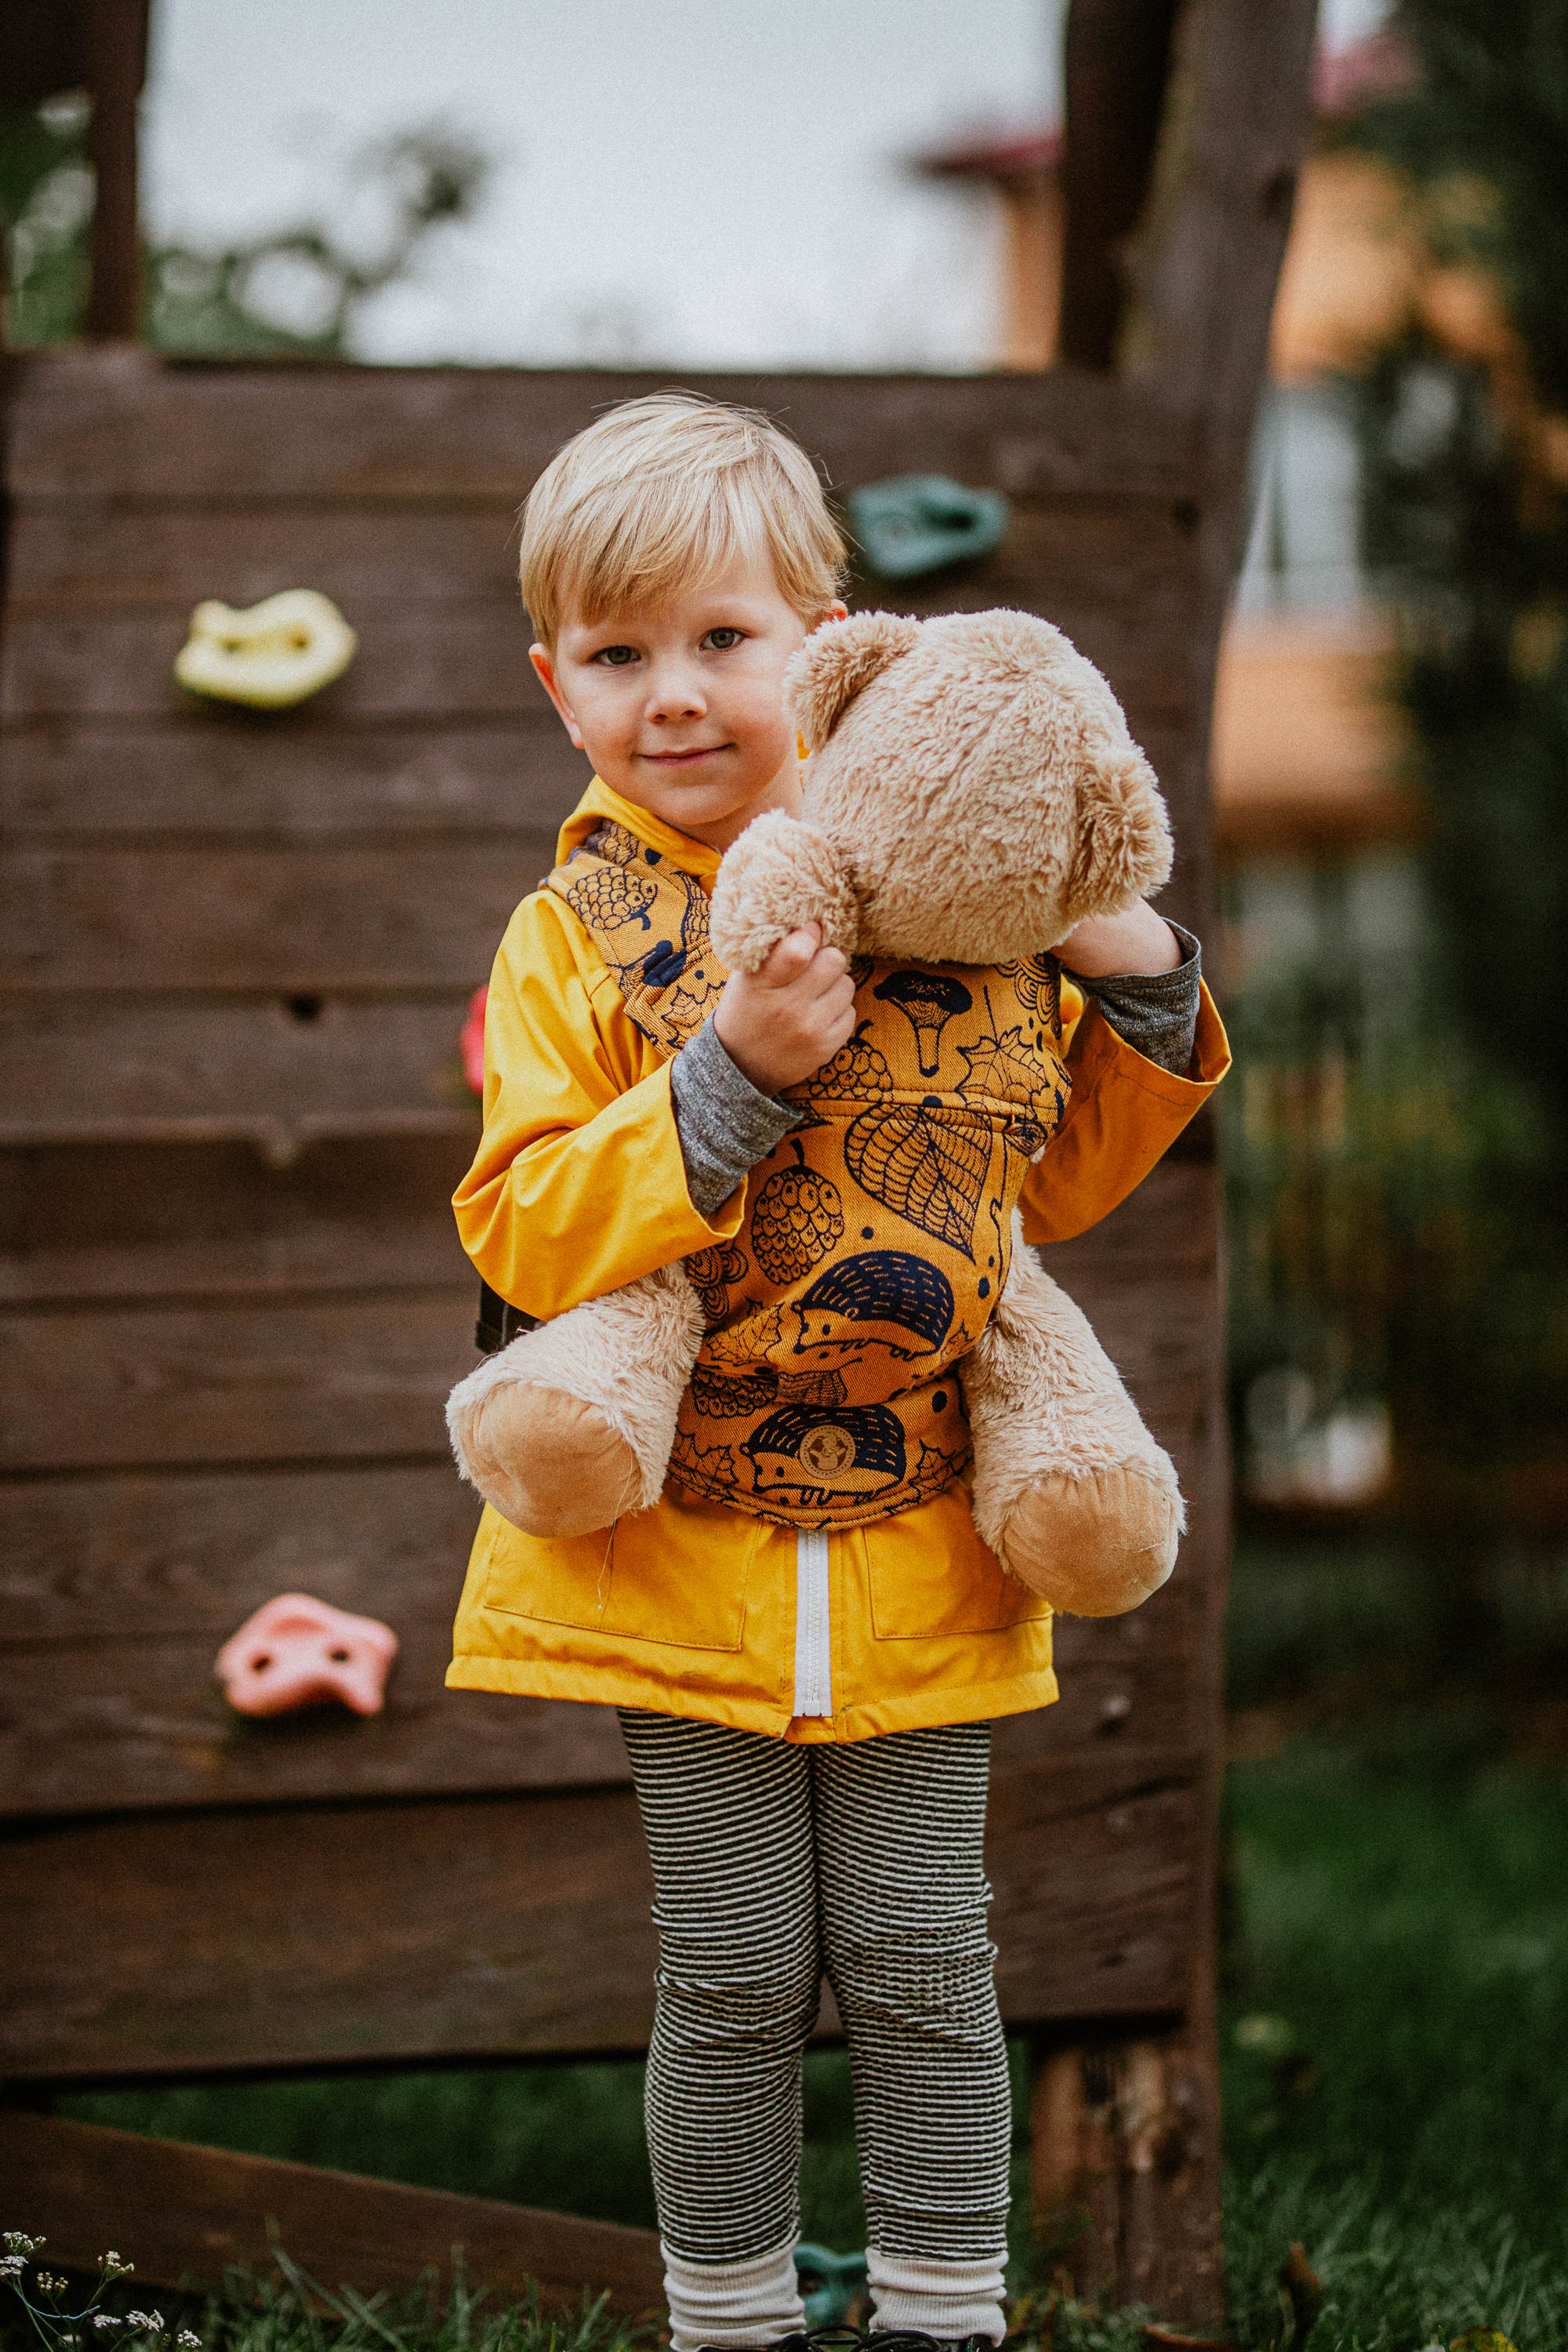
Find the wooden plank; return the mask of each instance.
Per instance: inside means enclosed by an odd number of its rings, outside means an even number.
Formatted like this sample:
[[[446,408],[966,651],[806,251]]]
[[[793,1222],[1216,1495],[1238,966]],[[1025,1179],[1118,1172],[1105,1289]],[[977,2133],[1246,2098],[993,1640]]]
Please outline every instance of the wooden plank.
[[[37,1303],[246,1297],[384,1287],[449,1286],[470,1279],[447,1202],[470,1161],[467,1136],[316,1142],[280,1168],[243,1145],[79,1145],[0,1153],[0,1298]],[[1120,1208],[1088,1235],[1038,1253],[1047,1268],[1078,1299],[1129,1369],[1157,1357],[1202,1375],[1212,1366],[1214,1343],[1201,1309],[1217,1263],[1213,1170],[1168,1158]],[[1163,1310],[1156,1324],[1146,1310],[1151,1285],[1159,1286]]]
[[[457,1044],[469,990],[455,989],[376,1003],[334,998],[296,1008],[286,996],[216,1001],[48,999],[0,1009],[0,1144],[251,1140],[280,1160],[315,1138],[399,1134],[478,1137],[479,1114],[461,1074]]]
[[[65,352],[30,359],[18,386],[9,485],[16,498],[69,503],[142,500],[224,507],[265,500],[514,503],[557,447],[607,402],[668,387],[668,374],[590,372],[173,365],[140,352]],[[693,390],[763,407],[826,461],[836,489],[897,470],[941,468],[977,479],[976,460],[994,441],[1046,449],[1059,494],[1100,497],[1110,481],[1127,497],[1180,499],[1201,478],[1200,436],[1141,390],[1104,385],[1061,370],[1043,378],[893,376],[683,376]]]
[[[471,1158],[467,1136],[315,1142],[281,1168],[245,1145],[79,1145],[0,1153],[0,1299],[19,1303],[199,1299],[476,1284],[447,1204]],[[1167,1158],[1123,1205],[1088,1235],[1039,1253],[1047,1270],[1085,1307],[1115,1354],[1179,1346],[1184,1360],[1206,1370],[1213,1345],[1203,1306],[1217,1264],[1213,1170]],[[1146,1311],[1149,1285],[1159,1285],[1165,1310],[1156,1329]]]
[[[16,610],[7,619],[0,700],[7,722],[128,719],[262,732],[439,717],[449,723],[510,718],[539,693],[527,660],[528,629],[511,602],[497,597],[468,605],[387,605],[350,611],[359,631],[359,649],[347,673],[295,713],[270,719],[213,705],[185,694],[172,668],[187,632],[187,613],[141,608]],[[1047,519],[1021,514],[998,552],[958,579],[862,596],[858,601],[917,613],[1026,605],[1055,622],[1105,671],[1121,698],[1139,715],[1192,715],[1192,683],[1186,652],[1189,551],[1184,540],[1166,551],[1141,516],[1123,517],[1100,547],[1060,515]]]
[[[11,1393],[0,1412],[0,1468],[27,1470],[423,1455],[445,1451],[442,1405],[452,1384],[472,1364],[473,1286],[383,1295],[105,1308],[41,1308],[14,1316],[0,1331],[0,1378]],[[1205,1398],[1193,1375],[1204,1354],[1202,1321],[1168,1293],[1109,1323],[1107,1338],[1157,1436],[1182,1444]]]
[[[216,840],[239,835],[300,841],[404,838],[440,831],[447,839],[518,831],[551,839],[580,798],[590,772],[540,693],[501,721],[346,729],[289,724],[273,730],[216,721],[205,727],[145,721],[12,727],[0,733],[0,826],[16,842],[39,835],[68,841],[108,834],[128,839],[163,834]],[[1191,727],[1144,712],[1140,740],[1161,774],[1183,753]]]
[[[318,1142],[280,1168],[247,1145],[73,1146],[0,1153],[0,1301],[42,1303],[73,1300],[192,1299],[469,1286],[477,1297],[478,1280],[460,1247],[448,1202],[471,1160],[470,1137],[462,1135]]]
[[[377,835],[393,839],[440,830],[447,839],[521,829],[551,838],[578,800],[591,772],[541,695],[496,722],[351,730],[298,724],[259,727],[217,719],[204,727],[178,721],[9,727],[0,737],[0,821],[14,839],[39,833],[58,836],[174,835],[216,839],[238,835],[307,841]]]
[[[506,610],[521,625],[513,509],[521,478],[505,503],[482,508],[289,505],[229,509],[181,505],[19,503],[14,520],[15,551],[6,603],[19,615],[61,618],[142,611],[179,618],[207,595],[243,606],[282,588],[309,583],[335,598],[356,621],[368,614],[377,623],[400,610]],[[987,445],[984,478],[1012,497],[1024,536],[1016,541],[1050,591],[1083,602],[1124,604],[1142,589],[1169,594],[1169,573],[1193,539],[1193,519],[1170,492],[1107,476],[1092,487],[1062,484],[1055,445],[1016,438]],[[970,574],[952,574],[940,587],[965,584]],[[916,583],[906,593],[931,595]]]
[[[0,1715],[0,1790],[11,1815],[590,1784],[626,1779],[624,1750],[608,1710],[444,1690],[452,1625],[479,1506],[447,1463],[347,1470],[29,1480],[0,1486],[0,1556],[5,1559],[5,1704]],[[401,1643],[383,1716],[361,1721],[332,1708],[258,1723],[234,1715],[212,1678],[216,1649],[253,1609],[279,1591],[298,1589],[393,1623]]]
[[[461,1287],[373,1297],[93,1311],[42,1310],[12,1316],[0,1328],[0,1467],[30,1470],[444,1455],[444,1399],[473,1362],[474,1290],[467,1282]]]
[[[108,2225],[133,2256],[138,2287],[222,2286],[227,2265],[245,2266],[264,2276],[274,2271],[273,2238],[310,2279],[331,2293],[348,2285],[365,2294],[418,2287],[433,2274],[438,2294],[448,2293],[458,2267],[466,2284],[500,2300],[537,2294],[542,2305],[580,2307],[584,2295],[606,2295],[616,2315],[633,2320],[654,2314],[662,2303],[662,2259],[655,2233],[583,2219],[11,2111],[0,2130],[0,2202],[18,2228],[47,2242],[49,2261],[68,2270],[95,2271]]]
[[[468,1545],[460,1540],[426,1559],[422,1590],[408,1599],[409,1575],[392,1573],[358,1598],[399,1633],[401,1646],[384,1715],[363,1721],[330,1708],[258,1724],[232,1713],[213,1681],[214,1655],[247,1612],[237,1608],[219,1633],[202,1633],[175,1620],[131,1645],[89,1623],[76,1640],[7,1643],[0,1754],[5,1813],[16,1820],[318,1801],[485,1793],[617,1783],[626,1773],[613,1715],[607,1709],[442,1687]],[[1173,1755],[1193,1767],[1187,1647],[1178,1615],[1174,1638],[1113,1658],[1076,1655],[1078,1626],[1063,1629],[1062,1703],[1037,1726],[1025,1717],[998,1745],[998,1758],[1085,1755],[1115,1747],[1114,1772],[1168,1772]],[[292,1565],[257,1593],[342,1587],[343,1577],[301,1573]]]
[[[38,834],[68,839],[106,834],[132,838],[161,834],[212,839],[247,835],[307,842],[376,835],[395,839],[440,831],[447,840],[521,830],[550,839],[578,800],[591,772],[540,693],[498,721],[351,730],[294,722],[260,727],[215,715],[211,724],[120,722],[7,728],[0,737],[0,822],[14,840]]]
[[[0,1846],[8,1930],[0,1962],[0,2065],[12,2080],[80,2079],[339,2063],[641,2049],[651,2027],[654,1956],[647,1853],[629,1790],[489,1799],[184,1814],[55,1823],[13,1832]],[[1194,1759],[1173,1754],[1160,1773],[1121,1769],[1113,1742],[1089,1760],[997,1770],[988,1846],[1004,2012],[1011,2020],[1170,2011],[1181,1999],[1193,1927]]]
[[[439,834],[395,846],[176,845],[16,849],[0,860],[0,983],[18,992],[280,990],[300,992],[470,989],[485,977],[513,909],[554,863],[554,828],[448,841]]]
[[[1139,259],[1137,300],[1128,342],[1144,388],[1203,430],[1211,474],[1194,530],[1203,586],[1193,605],[1190,646],[1197,709],[1208,712],[1219,630],[1242,551],[1248,451],[1262,379],[1269,318],[1309,120],[1315,0],[1194,0],[1179,26],[1178,85],[1151,220]],[[1194,1654],[1194,1698],[1206,1764],[1197,1811],[1196,1890],[1182,2035],[1167,2058],[1170,2097],[1185,2117],[1184,2159],[1169,2178],[1152,2174],[1132,2240],[1141,2246],[1131,2291],[1158,2305],[1216,2322],[1224,2310],[1224,2258],[1219,2219],[1219,2102],[1215,2016],[1216,1820],[1221,1748],[1219,1674],[1228,1498],[1220,1370],[1216,1361],[1190,1548],[1210,1570],[1195,1586],[1202,1614]],[[1205,825],[1184,844],[1183,894],[1202,930],[1214,905]],[[1206,764],[1206,723],[1193,751]]]
[[[16,517],[14,565],[6,585],[12,610],[53,612],[148,606],[182,613],[209,595],[242,607],[290,585],[313,584],[352,611],[450,604],[467,609],[477,600],[505,603],[521,620],[514,495],[479,508],[325,508],[313,504],[216,509],[204,503],[129,508],[118,499],[89,505],[25,504]]]
[[[1061,356],[1097,370],[1112,369],[1123,306],[1128,250],[1142,212],[1158,137],[1177,0],[1072,0],[1067,20],[1062,62],[1066,103],[1060,170],[1066,213],[1059,336]]]
[[[336,726],[351,719],[396,719],[432,715],[468,720],[508,717],[538,690],[527,661],[527,630],[510,602],[497,598],[473,606],[385,607],[362,618],[359,649],[348,672],[294,714],[283,714],[282,728]],[[253,735],[279,727],[279,720],[189,697],[174,677],[173,663],[187,634],[185,613],[22,611],[8,617],[0,681],[0,705],[8,719],[143,718],[209,730],[242,728]]]

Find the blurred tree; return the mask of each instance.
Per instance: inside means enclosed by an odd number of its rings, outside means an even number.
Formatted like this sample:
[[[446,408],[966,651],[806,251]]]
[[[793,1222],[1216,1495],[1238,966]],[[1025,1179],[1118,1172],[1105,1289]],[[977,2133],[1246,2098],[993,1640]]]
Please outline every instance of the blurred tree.
[[[1321,971],[1317,995],[1238,1003],[1238,1028],[1254,1056],[1252,1116],[1231,1106],[1232,1200],[1244,1215],[1261,1207],[1278,1264],[1295,1264],[1299,1297],[1274,1274],[1238,1318],[1239,1364],[1310,1357],[1314,1313],[1339,1333],[1362,1329],[1369,1365],[1383,1354],[1408,1496],[1445,1513],[1454,1490],[1426,1470],[1463,1457],[1478,1522],[1498,1508],[1497,1466],[1510,1464],[1546,1517],[1561,1505],[1568,1408],[1568,1223],[1561,1209],[1568,1136],[1568,0],[1401,0],[1393,21],[1415,67],[1407,83],[1334,126],[1333,139],[1384,160],[1400,173],[1426,260],[1405,326],[1352,384],[1361,448],[1363,558],[1399,625],[1398,692],[1411,717],[1433,824],[1420,853],[1433,916],[1430,970],[1411,969],[1406,1042],[1394,1060],[1366,1054],[1358,1039],[1367,994],[1342,967]],[[1348,1082],[1321,1096],[1324,1068],[1343,1053]],[[1318,1091],[1307,1110],[1284,1097],[1306,1073]],[[1298,1227],[1324,1262],[1281,1244]],[[1281,1103],[1259,1114],[1264,1075]]]
[[[438,225],[472,216],[491,171],[490,159],[468,138],[439,124],[407,130],[362,149],[346,165],[342,194],[324,223],[306,223],[206,253],[178,243],[147,248],[142,334],[154,348],[188,355],[342,357],[351,347],[355,314],[379,290],[407,275],[423,240]],[[90,105],[81,93],[64,93],[36,108],[0,112],[0,210],[7,243],[6,341],[19,349],[60,343],[80,333],[87,299],[93,183],[85,151]]]
[[[1436,818],[1426,862],[1451,952],[1453,1016],[1522,1087],[1563,1142],[1568,1139],[1568,0],[1405,0],[1395,19],[1419,69],[1407,90],[1365,108],[1343,135],[1395,165],[1408,179],[1432,266],[1410,331],[1364,378],[1360,404],[1365,559],[1404,624],[1403,686]]]

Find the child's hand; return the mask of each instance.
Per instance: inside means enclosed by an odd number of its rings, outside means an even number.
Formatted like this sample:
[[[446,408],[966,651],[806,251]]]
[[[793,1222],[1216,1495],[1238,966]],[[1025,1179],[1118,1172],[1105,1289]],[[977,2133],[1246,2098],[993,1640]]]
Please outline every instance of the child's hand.
[[[838,949],[823,947],[818,927],[813,924],[795,929],[780,941],[756,973],[732,972],[724,986],[713,1021],[718,1039],[742,1073],[760,1091],[773,1095],[812,1075],[848,1040],[854,1028],[854,988],[846,958]]]
[[[1084,978],[1156,974],[1174,969],[1183,961],[1183,948],[1170,926],[1144,901],[1116,917],[1089,917],[1056,946],[1055,952],[1068,971]]]

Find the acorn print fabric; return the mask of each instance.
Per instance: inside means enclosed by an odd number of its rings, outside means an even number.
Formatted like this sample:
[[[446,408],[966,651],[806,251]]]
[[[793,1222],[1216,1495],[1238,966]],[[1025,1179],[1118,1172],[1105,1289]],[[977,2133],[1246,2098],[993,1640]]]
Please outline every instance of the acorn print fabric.
[[[790,1096],[803,1122],[749,1178],[747,1215],[735,1239],[687,1260],[709,1328],[679,1417],[669,1475],[692,1494],[797,1528],[843,1527],[897,1514],[942,1491],[969,1466],[968,1432],[957,1366],[981,1332],[1008,1274],[1011,1217],[1027,1170],[1060,1121],[1067,1099],[1058,967],[1047,955],[992,971],[855,961],[857,1030],[839,1054]],[[619,983],[630,1017],[661,1051],[677,1052],[715,1006],[726,975],[710,946],[702,886],[616,824],[605,823],[546,882],[578,914]]]

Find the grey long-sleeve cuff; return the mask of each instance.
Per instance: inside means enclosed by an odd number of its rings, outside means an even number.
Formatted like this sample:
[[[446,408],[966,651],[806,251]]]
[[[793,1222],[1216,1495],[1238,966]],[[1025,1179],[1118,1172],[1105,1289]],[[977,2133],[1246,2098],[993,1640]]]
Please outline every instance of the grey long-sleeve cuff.
[[[671,1068],[671,1096],[691,1203],[702,1216],[710,1217],[758,1162],[766,1158],[802,1118],[795,1108],[756,1088],[730,1057],[708,1019],[677,1056]]]
[[[1110,1025],[1143,1057],[1174,1075],[1185,1077],[1191,1064],[1200,1003],[1201,946],[1196,938],[1173,921],[1170,925],[1183,949],[1183,961],[1174,970],[1156,974],[1089,977],[1068,971],[1074,983],[1095,999]]]

